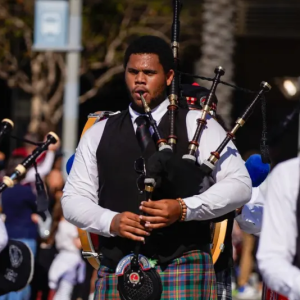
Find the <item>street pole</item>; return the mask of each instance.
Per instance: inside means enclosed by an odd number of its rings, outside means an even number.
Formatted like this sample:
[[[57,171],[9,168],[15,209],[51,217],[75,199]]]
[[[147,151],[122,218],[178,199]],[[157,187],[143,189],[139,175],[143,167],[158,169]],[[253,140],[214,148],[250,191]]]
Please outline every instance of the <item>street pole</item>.
[[[69,158],[75,151],[77,144],[78,125],[79,105],[79,81],[80,59],[81,37],[81,28],[82,0],[70,0],[69,39],[68,51],[66,55],[66,77],[65,90],[63,104],[63,118],[62,141],[63,161],[62,170],[66,180],[67,175],[65,166]]]

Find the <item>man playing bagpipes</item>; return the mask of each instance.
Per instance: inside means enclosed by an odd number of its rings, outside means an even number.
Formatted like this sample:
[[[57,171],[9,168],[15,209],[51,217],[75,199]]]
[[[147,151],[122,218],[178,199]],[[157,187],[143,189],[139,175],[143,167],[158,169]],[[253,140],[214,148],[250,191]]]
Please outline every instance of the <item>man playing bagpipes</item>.
[[[263,299],[285,299],[275,293],[285,296],[290,300],[300,299],[300,240],[299,236],[300,228],[300,172],[300,163],[299,158],[294,158],[279,164],[273,170],[268,179],[267,192],[265,204],[263,221],[259,247],[257,255],[258,265],[266,285],[273,290],[263,295]]]
[[[157,37],[147,36],[138,39],[131,43],[125,54],[124,62],[126,83],[132,102],[126,111],[95,124],[83,136],[76,151],[75,159],[64,190],[62,205],[65,218],[82,229],[99,234],[100,251],[104,255],[98,272],[95,299],[120,299],[117,285],[120,291],[118,278],[115,274],[118,263],[133,251],[137,242],[146,242],[141,248],[140,253],[151,260],[151,265],[159,275],[162,287],[162,294],[158,299],[216,299],[216,284],[213,266],[210,255],[210,229],[207,220],[223,215],[247,203],[251,196],[251,182],[243,161],[231,142],[226,149],[226,157],[221,159],[212,175],[217,183],[201,194],[182,199],[161,198],[157,201],[141,202],[138,179],[144,170],[138,169],[138,160],[141,156],[146,159],[156,152],[155,145],[147,136],[149,130],[143,133],[148,126],[141,99],[145,98],[162,133],[168,132],[168,100],[166,100],[166,90],[173,78],[173,56],[169,45]],[[175,127],[177,134],[176,155],[182,157],[187,151],[189,143],[195,131],[200,112],[178,108]],[[213,118],[208,118],[207,126],[203,132],[197,156],[198,165],[208,157],[213,149],[217,148],[227,134]],[[131,274],[128,280],[134,285],[135,281],[139,283],[138,272]]]

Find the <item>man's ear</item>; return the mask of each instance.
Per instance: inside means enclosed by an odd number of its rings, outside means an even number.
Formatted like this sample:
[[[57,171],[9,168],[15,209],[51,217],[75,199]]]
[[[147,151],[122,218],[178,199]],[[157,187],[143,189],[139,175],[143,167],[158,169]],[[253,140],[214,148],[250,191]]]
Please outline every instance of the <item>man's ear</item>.
[[[171,69],[167,74],[166,76],[167,82],[167,86],[171,86],[170,85],[173,79],[175,74],[174,70]]]

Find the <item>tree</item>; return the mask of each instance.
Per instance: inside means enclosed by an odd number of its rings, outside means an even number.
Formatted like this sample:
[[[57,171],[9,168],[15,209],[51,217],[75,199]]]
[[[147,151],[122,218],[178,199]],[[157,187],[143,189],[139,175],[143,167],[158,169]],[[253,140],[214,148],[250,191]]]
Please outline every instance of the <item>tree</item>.
[[[124,51],[132,38],[139,35],[150,34],[162,37],[165,41],[170,41],[170,32],[172,21],[172,6],[169,0],[155,0],[151,1],[139,0],[110,1],[92,0],[86,0],[83,9],[83,20],[82,41],[84,49],[82,53],[80,75],[89,82],[90,88],[81,95],[79,101],[83,103],[92,97],[96,96],[99,90],[116,75],[123,72],[122,59]],[[20,88],[31,96],[31,121],[29,125],[29,131],[34,132],[38,131],[42,118],[52,130],[62,118],[62,102],[65,78],[65,62],[63,53],[45,52],[36,52],[32,51],[33,41],[33,34],[34,12],[33,1],[19,0],[13,4],[8,0],[2,0],[0,4],[0,77],[5,80],[10,88]],[[182,12],[182,41],[181,48],[196,43],[200,40],[200,22],[196,12],[191,7]]]
[[[217,1],[209,0],[205,0],[203,6],[203,22],[202,43],[201,50],[202,54],[201,58],[195,67],[196,71],[205,76],[213,77],[214,68],[220,65],[225,69],[224,81],[233,82],[234,70],[233,56],[235,43],[235,35],[234,20],[236,4],[236,0],[221,0]],[[231,125],[231,104],[232,90],[226,86],[222,85],[219,85],[216,93],[218,97],[218,112],[223,118],[227,126]],[[211,87],[209,82],[200,83],[207,87]]]
[[[60,117],[58,107],[62,98],[64,87],[64,70],[65,66],[63,54],[48,52],[40,53],[32,52],[33,40],[33,34],[32,30],[33,26],[33,8],[32,3],[19,1],[12,4],[11,1],[2,1],[0,5],[0,22],[1,26],[0,31],[0,77],[7,81],[8,86],[12,88],[19,88],[31,95],[31,121],[28,129],[32,132],[37,132],[43,115],[48,124],[52,127],[57,124]]]

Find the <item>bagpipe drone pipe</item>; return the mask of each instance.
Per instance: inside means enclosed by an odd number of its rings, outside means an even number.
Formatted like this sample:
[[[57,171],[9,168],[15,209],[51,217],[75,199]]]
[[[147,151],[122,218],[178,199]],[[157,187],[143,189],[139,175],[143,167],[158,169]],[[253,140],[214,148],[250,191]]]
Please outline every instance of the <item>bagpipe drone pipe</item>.
[[[147,170],[147,175],[156,180],[155,192],[156,198],[160,195],[166,195],[172,199],[188,197],[198,194],[206,189],[212,184],[211,175],[216,163],[220,158],[221,152],[234,137],[239,128],[242,127],[253,111],[256,105],[262,100],[262,108],[265,104],[264,93],[270,90],[271,86],[267,82],[262,82],[260,90],[257,92],[255,98],[242,115],[236,122],[236,124],[221,144],[200,167],[196,163],[196,154],[198,150],[200,137],[207,123],[206,119],[210,114],[211,106],[212,108],[216,89],[219,83],[226,84],[232,87],[239,88],[219,80],[225,73],[222,67],[215,68],[215,78],[208,78],[192,75],[194,77],[212,81],[212,85],[208,95],[203,106],[201,117],[197,120],[198,124],[196,131],[192,140],[189,144],[188,153],[181,158],[172,154],[176,153],[176,148],[177,136],[175,131],[176,115],[180,98],[180,83],[181,75],[191,75],[179,71],[179,47],[180,25],[180,14],[182,7],[182,2],[179,0],[173,0],[173,16],[171,46],[173,53],[175,74],[170,87],[168,96],[170,103],[168,107],[169,121],[169,134],[167,138],[162,137],[151,115],[151,111],[147,107],[142,94],[141,95],[146,113],[148,116],[153,129],[156,140],[157,147],[159,151],[149,158],[146,164]],[[263,162],[268,164],[268,151],[266,143],[266,137],[265,122],[263,122],[263,135],[261,149]]]
[[[171,149],[165,147],[165,140],[158,136],[157,145],[159,150],[153,156],[148,159],[147,166],[148,175],[156,181],[155,191],[165,195],[172,199],[189,197],[200,193],[203,187],[203,182],[208,179],[214,169],[216,164],[221,157],[221,153],[229,142],[233,139],[238,129],[242,127],[250,116],[254,109],[261,99],[264,93],[271,89],[270,85],[266,82],[262,82],[260,88],[251,104],[247,107],[242,115],[237,120],[232,130],[228,132],[226,137],[216,150],[211,153],[210,157],[199,166],[196,163],[196,154],[198,150],[200,137],[207,123],[206,119],[211,108],[212,100],[214,94],[219,80],[224,73],[223,68],[219,67],[215,71],[216,75],[209,93],[203,108],[201,117],[197,120],[198,124],[194,137],[189,144],[188,153],[181,158],[174,155]],[[145,110],[150,119],[150,124],[155,127],[149,115],[152,113]],[[155,134],[158,128],[154,129]]]
[[[4,295],[10,292],[21,290],[31,282],[34,271],[34,257],[30,248],[24,243],[20,241],[9,240],[6,246],[0,253],[0,295]],[[40,155],[43,152],[48,149],[48,145],[57,143],[59,139],[55,133],[51,132],[47,135],[46,141],[37,143],[24,139],[13,136],[10,133],[13,128],[13,122],[8,119],[4,119],[0,125],[0,140],[1,142],[6,135],[12,138],[20,140],[24,142],[33,144],[37,146],[33,152],[29,155],[18,165],[10,176],[4,176],[3,181],[0,185],[0,194],[8,188],[12,188],[19,179],[20,181],[25,174],[27,169],[34,166],[36,170],[36,181],[37,203],[37,212],[45,212],[48,208],[48,202],[47,195],[44,188],[44,184],[40,176],[37,171],[36,160]]]
[[[47,150],[50,144],[56,144],[59,140],[58,136],[54,133],[53,132],[49,132],[47,136],[46,141],[38,144],[37,148],[35,148],[33,152],[29,155],[18,165],[16,167],[13,173],[9,176],[5,176],[3,177],[3,181],[0,185],[0,193],[2,193],[6,188],[10,188],[14,186],[16,180],[17,180],[25,174],[28,168],[35,166],[36,160],[41,154],[43,152]],[[41,180],[39,176],[38,181],[39,185]]]
[[[14,123],[9,119],[4,119],[1,121],[0,134],[0,144],[5,136],[6,135],[10,133],[14,126]]]

